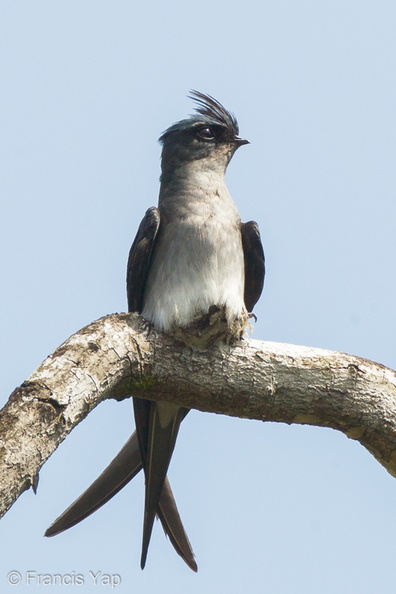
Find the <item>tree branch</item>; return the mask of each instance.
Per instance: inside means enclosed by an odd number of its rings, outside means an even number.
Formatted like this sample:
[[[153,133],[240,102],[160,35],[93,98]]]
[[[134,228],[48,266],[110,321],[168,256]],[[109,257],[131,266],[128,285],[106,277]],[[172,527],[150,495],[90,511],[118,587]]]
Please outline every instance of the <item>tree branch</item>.
[[[361,442],[392,475],[396,477],[396,373],[382,365],[350,355],[319,349],[245,339],[235,346],[214,346],[205,350],[191,349],[152,329],[137,314],[115,314],[100,319],[79,331],[54,351],[22,385],[14,391],[0,414],[0,515],[4,514],[23,491],[36,486],[39,469],[71,430],[101,401],[108,398],[124,399],[130,395],[173,402],[203,411],[261,420],[332,427]]]

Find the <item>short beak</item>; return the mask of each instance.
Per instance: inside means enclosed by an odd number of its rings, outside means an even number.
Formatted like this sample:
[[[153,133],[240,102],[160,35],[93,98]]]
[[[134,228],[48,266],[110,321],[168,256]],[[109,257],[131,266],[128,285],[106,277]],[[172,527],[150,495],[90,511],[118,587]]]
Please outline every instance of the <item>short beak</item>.
[[[241,137],[235,137],[234,140],[238,147],[246,144],[250,144],[250,142],[248,140],[240,138]]]

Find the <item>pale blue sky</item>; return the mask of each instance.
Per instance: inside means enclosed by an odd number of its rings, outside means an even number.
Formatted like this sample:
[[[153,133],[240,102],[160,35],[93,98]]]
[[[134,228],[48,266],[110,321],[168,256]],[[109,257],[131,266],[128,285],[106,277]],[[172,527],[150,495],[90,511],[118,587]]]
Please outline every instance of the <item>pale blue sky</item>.
[[[81,327],[104,314],[125,310],[125,267],[128,250],[145,209],[157,202],[160,148],[156,139],[167,126],[193,112],[187,94],[191,87],[213,95],[238,116],[241,134],[252,142],[239,150],[229,167],[228,185],[244,220],[255,219],[260,225],[269,270],[253,337],[345,351],[396,367],[395,195],[396,5],[392,0],[204,1],[3,0],[0,7],[1,111],[1,270],[2,286],[0,316],[2,400],[25,379],[52,350]],[[329,594],[347,592],[394,594],[396,586],[396,482],[359,444],[331,430],[255,422],[192,412],[183,424],[170,471],[171,482],[200,567],[196,576],[182,563],[156,524],[145,571],[139,568],[143,497],[142,476],[135,480],[105,508],[64,535],[45,540],[42,535],[47,526],[96,477],[134,429],[130,402],[103,404],[73,432],[41,470],[38,494],[25,493],[1,522],[0,591],[39,593],[49,588],[7,585],[7,572],[78,573],[86,578],[85,586],[67,587],[67,591],[99,592],[90,581],[89,570],[121,574],[122,582],[115,592],[214,593]]]

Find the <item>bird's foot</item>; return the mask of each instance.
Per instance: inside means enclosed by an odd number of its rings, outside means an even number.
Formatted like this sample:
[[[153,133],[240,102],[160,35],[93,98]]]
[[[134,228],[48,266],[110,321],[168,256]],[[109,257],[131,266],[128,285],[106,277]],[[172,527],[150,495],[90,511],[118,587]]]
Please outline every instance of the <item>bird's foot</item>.
[[[196,348],[205,349],[217,343],[229,344],[241,339],[247,324],[247,314],[230,322],[225,306],[212,305],[206,314],[196,316],[189,325],[181,328],[175,327],[172,333],[175,339],[185,344]]]

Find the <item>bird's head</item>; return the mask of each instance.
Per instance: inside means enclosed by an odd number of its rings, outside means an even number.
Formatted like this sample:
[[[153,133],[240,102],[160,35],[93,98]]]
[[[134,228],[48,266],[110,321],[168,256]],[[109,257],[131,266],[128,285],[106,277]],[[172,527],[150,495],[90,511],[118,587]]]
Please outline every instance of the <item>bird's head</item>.
[[[192,91],[190,96],[197,104],[195,109],[197,113],[188,118],[175,123],[162,134],[159,140],[163,145],[162,158],[162,164],[163,176],[175,171],[179,167],[189,163],[198,162],[201,167],[224,172],[229,162],[237,148],[249,142],[238,136],[239,130],[237,121],[234,115],[228,111],[216,100],[212,97],[196,91]]]

